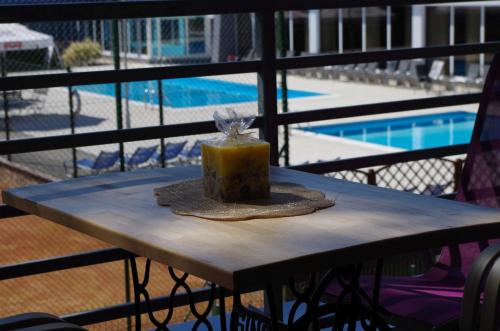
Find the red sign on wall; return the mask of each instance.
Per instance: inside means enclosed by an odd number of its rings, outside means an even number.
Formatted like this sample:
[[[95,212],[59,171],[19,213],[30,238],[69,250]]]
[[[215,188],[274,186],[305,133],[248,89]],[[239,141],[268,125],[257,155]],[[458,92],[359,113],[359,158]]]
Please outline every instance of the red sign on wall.
[[[21,49],[22,47],[22,42],[16,41],[14,42],[5,42],[4,45],[4,49]]]

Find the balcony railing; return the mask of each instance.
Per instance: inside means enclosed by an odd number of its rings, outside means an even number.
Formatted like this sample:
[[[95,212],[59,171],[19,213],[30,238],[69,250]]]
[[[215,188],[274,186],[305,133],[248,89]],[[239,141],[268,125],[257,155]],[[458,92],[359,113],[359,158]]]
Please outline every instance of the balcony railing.
[[[242,1],[212,0],[208,6],[205,1],[191,0],[174,0],[170,1],[130,1],[91,3],[12,5],[0,5],[0,23],[23,22],[164,17],[256,12],[261,25],[261,59],[239,62],[166,66],[149,68],[25,75],[0,78],[0,91],[5,91],[92,84],[116,83],[174,78],[250,73],[257,73],[259,96],[258,100],[259,116],[253,125],[271,145],[271,163],[279,166],[278,128],[283,125],[371,115],[477,103],[480,97],[479,93],[434,97],[286,113],[278,113],[276,100],[277,92],[277,72],[283,70],[334,65],[452,56],[495,52],[500,50],[500,42],[492,42],[430,47],[284,58],[277,58],[275,34],[268,31],[275,31],[275,13],[279,11],[335,8],[381,6],[392,6],[433,3],[425,0],[390,0],[382,1],[360,0],[258,0]],[[4,141],[0,142],[0,155],[6,155],[69,148],[174,137],[217,132],[214,121],[203,121],[190,123],[53,136]],[[350,173],[353,179],[370,184],[380,184],[385,181],[385,185],[391,187],[383,173],[392,171],[400,165],[431,159],[439,159],[466,153],[466,144],[443,147],[300,165],[292,168],[315,173]],[[0,267],[0,279],[4,280],[31,275],[122,260],[130,256],[128,252],[115,248],[28,262]],[[133,315],[133,302],[89,311],[76,313],[66,317],[70,322],[85,325],[107,321]],[[450,183],[450,189],[454,189],[461,166],[460,159],[444,161],[453,169],[453,174],[445,180]],[[0,209],[0,218],[5,219],[25,215],[20,211],[4,205]],[[153,309],[157,310],[168,307],[169,297],[159,297],[153,300]],[[196,300],[200,302],[207,299],[209,291],[202,289],[195,293]],[[176,300],[176,305],[185,305],[188,301],[180,295]],[[423,187],[418,184],[413,191],[421,193]],[[458,1],[443,0],[442,3]]]

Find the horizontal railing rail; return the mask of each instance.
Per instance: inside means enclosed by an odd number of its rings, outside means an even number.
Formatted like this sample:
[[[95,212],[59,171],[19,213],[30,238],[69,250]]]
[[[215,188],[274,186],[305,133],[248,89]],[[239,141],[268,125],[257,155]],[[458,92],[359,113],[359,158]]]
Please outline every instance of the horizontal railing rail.
[[[12,140],[0,142],[0,155],[33,152],[66,148],[100,145],[115,143],[176,137],[189,135],[213,133],[218,131],[213,121],[205,121],[159,126],[128,129],[101,131],[96,132]],[[460,95],[432,97],[397,101],[323,109],[277,114],[278,125],[293,124],[371,115],[418,110],[433,107],[442,107],[469,104],[479,102],[480,93],[472,93]],[[252,128],[263,128],[263,117],[257,117]]]
[[[53,74],[24,75],[0,78],[0,91],[16,90],[80,85],[113,83],[178,78],[248,73],[257,72],[262,69],[264,63],[261,59],[251,61],[181,65],[115,70],[100,70],[85,72],[59,73]],[[409,59],[454,56],[494,52],[500,50],[500,42],[489,42],[485,43],[464,44],[445,46],[436,46],[406,49],[396,49],[380,51],[372,51],[285,58],[275,59],[276,70],[281,70],[323,66],[399,60]]]
[[[8,265],[0,266],[0,280],[4,280],[56,271],[64,270],[72,268],[82,267],[97,264],[104,263],[126,259],[132,256],[132,254],[124,250],[117,248],[109,248],[88,252],[37,260],[30,261]]]
[[[264,11],[273,11],[319,9],[348,8],[379,6],[406,6],[414,4],[427,4],[432,3],[436,1],[422,0],[338,0],[334,1],[328,0],[316,0],[312,1],[304,0],[241,0],[237,2],[229,0],[212,0],[209,7],[204,1],[192,0],[182,0],[156,1],[110,1],[98,3],[77,3],[34,4],[14,5],[0,5],[0,23],[44,21],[56,21],[102,19],[155,17],[160,16],[167,17],[235,13],[244,13]],[[440,0],[439,3],[468,2],[467,0]]]
[[[439,158],[449,156],[464,154],[467,152],[468,144],[461,144],[459,145],[455,145],[426,149],[400,152],[383,154],[378,154],[375,156],[367,156],[326,162],[322,162],[292,166],[288,167],[291,169],[314,173],[321,174],[346,170],[352,170],[398,163],[415,161],[433,158]]]

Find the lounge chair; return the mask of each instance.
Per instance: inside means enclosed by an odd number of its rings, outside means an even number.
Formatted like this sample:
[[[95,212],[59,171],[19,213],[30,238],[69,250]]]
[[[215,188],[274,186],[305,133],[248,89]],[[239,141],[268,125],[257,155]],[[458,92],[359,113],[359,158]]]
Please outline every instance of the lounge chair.
[[[378,302],[379,311],[388,323],[405,330],[447,330],[456,329],[461,312],[462,296],[467,275],[474,261],[485,248],[494,243],[499,243],[499,239],[459,244],[453,244],[442,248],[438,261],[424,274],[416,276],[386,277],[382,278]],[[500,98],[496,92],[497,86],[496,82],[500,80],[500,53],[495,56],[485,84],[477,117],[462,176],[462,180],[455,200],[463,202],[496,208],[500,208],[500,193],[496,189],[499,165],[497,154],[500,149],[498,143],[500,136],[497,129],[500,124],[500,120],[496,114],[497,109],[496,105]],[[363,276],[360,280],[360,286],[370,298],[372,294],[373,284],[373,277]],[[338,298],[341,288],[337,282],[333,282],[326,291]]]
[[[347,64],[342,67],[339,73],[339,79],[344,80],[349,80],[351,73],[355,68],[355,65],[353,64]]]
[[[445,63],[444,61],[436,60],[434,61],[433,61],[429,72],[426,78],[425,87],[428,92],[431,88],[432,88],[433,84],[439,83],[443,83],[444,82],[443,75],[442,75]]]
[[[351,80],[357,81],[361,80],[367,67],[367,63],[359,63],[353,68],[355,69],[346,72],[348,78]]]
[[[392,73],[388,78],[388,83],[397,85],[402,83],[406,77],[409,70],[410,70],[411,62],[410,60],[401,60],[398,65],[398,66],[397,70]]]
[[[389,79],[395,74],[398,63],[397,61],[388,61],[386,65],[386,67],[380,74],[379,79],[382,83],[387,84],[389,83]]]
[[[378,62],[370,62],[372,63],[368,63],[364,71],[364,75],[360,78],[366,82],[368,82],[377,81],[380,74],[380,69],[378,69]]]
[[[88,158],[77,160],[76,164],[78,168],[89,171],[93,174],[97,174],[105,170],[111,169],[117,162],[120,157],[119,151],[109,152],[101,151],[99,155],[94,159]],[[67,174],[69,169],[73,166],[71,161],[64,161],[64,167]]]
[[[163,154],[164,156],[163,161],[166,163],[170,162],[174,160],[178,157],[185,146],[187,142],[188,141],[181,141],[183,142],[175,143],[167,143],[164,148],[164,152]],[[162,160],[161,151],[160,153],[156,153],[153,157],[154,161],[155,159],[155,164],[162,164]]]
[[[450,85],[458,84],[469,85],[476,85],[478,77],[479,77],[480,68],[479,64],[475,63],[474,63],[467,65],[467,71],[466,76],[454,76],[450,77],[447,81]]]
[[[148,164],[151,160],[158,147],[158,145],[154,145],[156,146],[148,147],[138,147],[131,156],[127,156],[125,159],[125,164],[128,169],[132,169],[140,167]]]
[[[179,154],[181,163],[195,164],[199,164],[200,163],[201,153],[201,141],[197,140],[191,147],[187,149],[183,149]]]

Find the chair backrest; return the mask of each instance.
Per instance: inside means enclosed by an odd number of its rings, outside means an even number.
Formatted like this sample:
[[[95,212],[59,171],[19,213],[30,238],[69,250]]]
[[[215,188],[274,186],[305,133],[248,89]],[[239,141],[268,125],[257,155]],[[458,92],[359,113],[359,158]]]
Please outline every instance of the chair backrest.
[[[108,152],[102,151],[100,153],[95,160],[95,161],[92,167],[93,170],[100,170],[110,168],[117,162],[120,156],[119,151],[112,152]]]
[[[392,73],[396,70],[398,63],[397,61],[388,61],[386,65],[385,73]]]
[[[201,141],[199,140],[197,140],[193,145],[189,151],[187,152],[186,156],[192,158],[201,156]]]
[[[175,143],[168,143],[165,147],[164,153],[165,159],[165,160],[169,160],[174,158],[178,156],[183,149],[187,142],[188,141],[181,141],[183,142]]]
[[[378,67],[378,62],[370,62],[372,63],[368,63],[368,64],[365,70],[366,70],[366,72],[370,73],[374,73]]]
[[[411,61],[409,60],[401,60],[399,63],[397,70],[398,73],[402,74],[406,73],[409,69],[411,64]]]
[[[130,167],[137,166],[142,164],[148,161],[156,151],[158,147],[156,144],[155,146],[147,147],[138,147],[134,152],[131,157],[127,162],[127,166]]]
[[[432,62],[432,63],[428,76],[431,80],[437,80],[441,75],[444,68],[444,61],[436,60]]]
[[[469,64],[467,68],[467,80],[471,81],[476,79],[479,76],[480,68],[479,64],[475,63],[471,63],[473,64]]]
[[[496,208],[500,208],[500,53],[494,56],[483,90],[470,144],[469,144],[467,156],[462,174],[461,181],[456,200],[473,204]],[[465,277],[468,273],[473,262],[481,251],[493,243],[500,242],[500,239],[494,239],[443,247],[439,264],[452,268],[451,273],[456,272],[458,277]]]

